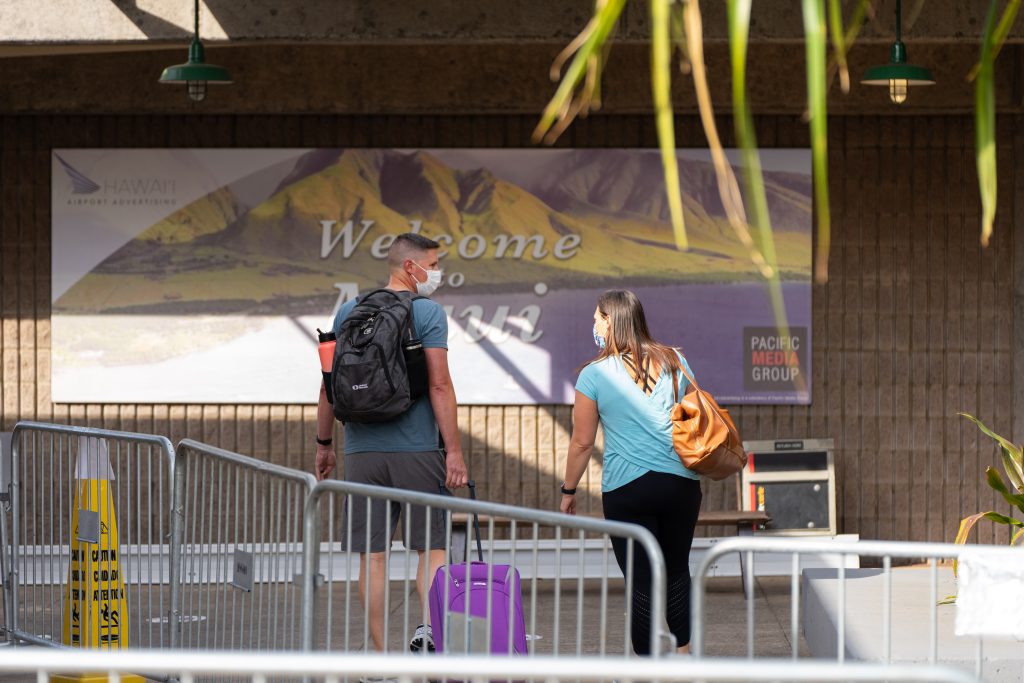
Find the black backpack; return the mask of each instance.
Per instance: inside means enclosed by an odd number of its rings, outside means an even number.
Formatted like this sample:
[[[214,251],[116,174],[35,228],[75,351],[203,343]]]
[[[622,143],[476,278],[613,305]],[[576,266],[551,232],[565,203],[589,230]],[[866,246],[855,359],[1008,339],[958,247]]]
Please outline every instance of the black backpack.
[[[386,289],[377,289],[361,297],[341,326],[336,343],[331,377],[334,417],[345,423],[375,423],[391,421],[405,412],[427,391],[426,361],[422,343],[416,336],[412,305],[414,300],[426,298],[407,292],[398,292]]]

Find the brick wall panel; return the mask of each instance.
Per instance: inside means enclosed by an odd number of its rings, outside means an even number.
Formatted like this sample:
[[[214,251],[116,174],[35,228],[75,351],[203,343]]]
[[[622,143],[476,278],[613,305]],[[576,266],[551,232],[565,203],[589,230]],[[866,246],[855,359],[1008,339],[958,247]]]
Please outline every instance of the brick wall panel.
[[[962,515],[999,503],[981,480],[984,467],[997,461],[994,446],[954,413],[972,411],[1006,433],[1012,420],[1008,397],[1012,389],[1012,196],[1015,153],[1008,134],[1000,140],[1000,204],[992,247],[982,251],[977,238],[979,210],[971,145],[972,123],[965,117],[847,117],[830,121],[830,178],[833,219],[830,283],[814,287],[812,310],[814,330],[814,404],[808,407],[741,407],[734,414],[747,438],[832,436],[836,441],[840,527],[867,537],[949,540]],[[310,438],[315,425],[314,396],[306,406],[88,406],[53,404],[50,400],[50,154],[53,147],[127,146],[268,147],[292,146],[527,147],[535,116],[243,116],[197,115],[185,117],[141,116],[108,117],[80,116],[3,117],[0,127],[0,428],[10,429],[17,420],[33,418],[159,432],[176,440],[187,436],[308,471],[311,464]],[[485,497],[553,510],[572,425],[568,407],[462,407],[459,411],[464,453]],[[559,145],[625,147],[656,144],[654,128],[646,116],[593,117],[576,123]],[[756,128],[762,146],[806,146],[807,129],[797,116],[760,117]],[[705,483],[705,509],[735,506],[733,482]],[[581,509],[599,512],[600,469],[595,464],[584,479]],[[680,146],[704,145],[703,132],[696,117],[678,117]],[[719,134],[731,145],[732,121],[719,116]],[[1003,538],[989,526],[980,526],[979,540]],[[1011,130],[1017,119],[1000,119],[1000,131]]]

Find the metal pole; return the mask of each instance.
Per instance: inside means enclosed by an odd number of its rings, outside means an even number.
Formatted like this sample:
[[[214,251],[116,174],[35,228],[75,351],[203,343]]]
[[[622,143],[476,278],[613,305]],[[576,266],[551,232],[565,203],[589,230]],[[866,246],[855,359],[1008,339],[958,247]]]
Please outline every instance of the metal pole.
[[[836,683],[843,681],[921,683],[978,683],[968,672],[959,669],[915,664],[885,666],[866,663],[849,663],[845,665],[818,661],[689,661],[672,658],[630,658],[520,657],[504,658],[484,656],[448,657],[419,657],[376,655],[337,655],[302,653],[157,652],[141,650],[127,650],[116,654],[93,650],[49,651],[44,654],[28,647],[7,653],[0,660],[0,673],[36,672],[44,682],[48,674],[93,671],[128,673],[142,671],[182,674],[182,681],[192,681],[201,676],[225,676],[253,680],[274,678],[383,676],[404,681],[457,679],[462,680],[536,680],[554,682],[584,681],[594,683],[610,680],[637,680],[667,682],[684,680],[772,682],[777,681]]]
[[[10,607],[8,624],[9,634],[18,633],[18,609],[19,559],[20,539],[19,535],[20,509],[20,484],[21,474],[19,465],[20,459],[20,452],[21,430],[17,424],[12,435],[11,488],[11,503],[12,515],[10,560],[11,564],[10,574],[3,578],[11,583],[9,593],[10,601]]]
[[[319,565],[320,525],[320,514],[319,501],[325,489],[318,485],[307,494],[303,514],[304,527],[303,542],[303,563],[301,609],[301,651],[310,653],[313,649],[313,635],[316,593],[316,583]]]
[[[902,21],[902,18],[900,8],[900,0],[896,0],[896,42],[898,43],[902,38],[902,33],[900,25]]]
[[[177,462],[173,472],[172,508],[170,518],[170,562],[169,573],[170,589],[170,602],[167,617],[170,632],[168,641],[171,649],[176,649],[179,645],[181,623],[180,618],[181,614],[182,572],[182,547],[184,523],[185,479],[185,470],[184,463]],[[189,450],[184,448],[182,453],[178,453],[179,459]]]
[[[12,622],[11,608],[14,603],[11,593],[12,577],[9,573],[9,557],[10,547],[8,546],[6,528],[8,515],[11,511],[12,480],[8,482],[6,491],[0,491],[0,530],[0,580],[4,593],[4,629],[9,628]],[[1,468],[4,455],[2,445],[0,443],[0,466]]]

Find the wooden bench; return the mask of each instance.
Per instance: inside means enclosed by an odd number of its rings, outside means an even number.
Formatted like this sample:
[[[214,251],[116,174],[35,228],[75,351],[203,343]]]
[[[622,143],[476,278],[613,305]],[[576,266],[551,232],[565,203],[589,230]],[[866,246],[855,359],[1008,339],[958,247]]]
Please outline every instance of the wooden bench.
[[[700,511],[696,526],[736,526],[738,535],[750,535],[753,530],[765,528],[771,522],[771,517],[764,511],[718,510],[714,511]]]

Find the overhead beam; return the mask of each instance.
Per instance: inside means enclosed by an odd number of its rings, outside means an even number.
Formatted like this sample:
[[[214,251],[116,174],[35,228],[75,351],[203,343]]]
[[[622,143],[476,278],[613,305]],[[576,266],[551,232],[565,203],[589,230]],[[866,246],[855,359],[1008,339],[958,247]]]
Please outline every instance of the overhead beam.
[[[286,0],[201,0],[200,9],[201,34],[211,42],[248,43],[271,40],[305,44],[340,44],[444,42],[448,43],[567,42],[585,26],[593,10],[593,0],[474,0],[435,0],[415,3],[402,0],[307,0],[293,3]],[[185,0],[4,0],[0,5],[0,44],[30,46],[35,50],[70,45],[110,46],[127,43],[161,44],[185,39],[192,31],[192,3]],[[978,43],[988,3],[959,0],[929,0],[904,3],[904,40],[911,45],[930,43]],[[800,4],[797,0],[758,0],[752,6],[751,38],[754,42],[789,43],[803,40]],[[868,43],[892,41],[895,0],[873,0],[874,14],[862,31],[861,40]],[[620,41],[646,41],[649,27],[648,2],[629,2],[626,7],[617,35]],[[707,42],[726,40],[726,2],[707,0],[701,4]],[[1018,22],[1008,40],[1024,43],[1024,22]],[[852,2],[843,2],[847,12],[851,11]]]
[[[236,83],[211,89],[204,103],[190,103],[181,87],[157,84],[162,67],[184,60],[185,48],[142,52],[9,58],[0,60],[0,112],[31,113],[179,113],[419,114],[539,113],[555,89],[547,74],[559,47],[551,44],[503,44],[480,45],[246,46],[208,49],[207,60],[227,67]],[[977,59],[973,46],[919,46],[915,57],[934,72],[937,85],[913,89],[905,106],[891,105],[886,89],[859,85],[858,76],[868,66],[886,57],[884,48],[858,45],[850,56],[853,86],[849,95],[842,95],[835,84],[829,98],[830,113],[837,115],[881,114],[950,114],[974,111],[973,85],[965,78]],[[755,113],[801,115],[805,109],[806,87],[802,59],[794,59],[791,45],[753,45],[749,55],[748,84]],[[650,111],[649,50],[641,44],[622,44],[612,50],[603,84],[604,113],[641,113]],[[997,106],[1002,113],[1022,111],[1020,84],[1022,46],[1012,45],[1005,48],[997,63]],[[706,47],[713,101],[718,112],[729,112],[731,88],[727,47],[720,44]],[[697,111],[690,77],[676,74],[674,100],[679,114]]]

